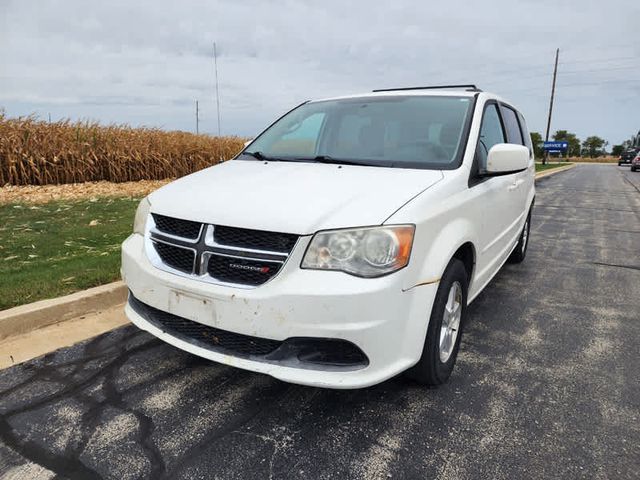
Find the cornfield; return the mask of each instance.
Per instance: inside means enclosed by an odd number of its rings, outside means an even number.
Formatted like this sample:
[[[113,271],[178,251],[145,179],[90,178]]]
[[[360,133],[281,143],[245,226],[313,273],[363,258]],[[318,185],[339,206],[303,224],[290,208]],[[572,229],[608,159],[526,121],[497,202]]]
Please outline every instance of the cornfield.
[[[156,180],[179,177],[223,161],[234,156],[243,147],[243,139],[238,137],[213,137],[177,131],[169,132],[154,128],[135,128],[125,125],[102,126],[96,122],[62,120],[50,123],[33,117],[8,118],[0,109],[0,185],[36,185],[73,183],[104,180],[112,182],[122,182],[144,180]]]

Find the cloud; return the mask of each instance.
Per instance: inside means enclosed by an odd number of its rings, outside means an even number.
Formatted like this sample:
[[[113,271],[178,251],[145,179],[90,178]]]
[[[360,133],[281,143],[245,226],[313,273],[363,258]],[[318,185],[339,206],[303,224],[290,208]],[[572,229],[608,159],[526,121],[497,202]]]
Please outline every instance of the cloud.
[[[553,129],[569,129],[583,137],[597,133],[615,144],[636,132],[640,105],[640,30],[636,27],[640,12],[638,2],[579,0],[561,2],[524,0],[516,2],[504,0],[481,3],[397,1],[389,5],[368,1],[337,2],[236,0],[232,1],[116,1],[46,0],[38,3],[6,0],[0,4],[0,103],[11,116],[36,112],[42,116],[94,118],[106,122],[142,124],[193,131],[195,99],[200,103],[201,131],[217,132],[212,54],[213,42],[217,42],[223,134],[253,135],[279,115],[302,100],[369,90],[376,87],[469,82],[507,97],[523,110],[532,129],[544,131],[555,47],[562,48]]]

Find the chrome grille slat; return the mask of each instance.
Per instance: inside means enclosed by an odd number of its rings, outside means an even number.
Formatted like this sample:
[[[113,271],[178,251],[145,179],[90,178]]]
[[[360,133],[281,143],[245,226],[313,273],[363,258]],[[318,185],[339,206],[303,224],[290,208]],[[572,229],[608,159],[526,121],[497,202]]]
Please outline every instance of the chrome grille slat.
[[[148,220],[145,238],[146,249],[152,264],[158,268],[175,274],[192,278],[207,282],[243,288],[254,288],[268,282],[278,274],[290,255],[299,237],[292,234],[280,233],[206,224],[159,215],[151,214]],[[215,233],[217,228],[223,229],[225,243],[217,242]],[[187,268],[187,251],[193,252],[192,268]],[[287,251],[258,248],[251,248],[254,245],[285,249]],[[241,246],[229,244],[234,238],[239,238]],[[174,234],[177,232],[191,235],[191,237],[184,237]],[[162,224],[159,229],[156,219],[161,219]],[[251,238],[254,233],[257,239],[254,243]]]
[[[251,253],[260,255],[262,254],[266,255],[288,257],[289,253],[278,251],[259,249],[238,247],[231,245],[218,243],[215,239],[215,235],[216,227],[213,225],[207,225],[205,232],[205,244],[213,249],[224,250],[235,250],[235,251]]]

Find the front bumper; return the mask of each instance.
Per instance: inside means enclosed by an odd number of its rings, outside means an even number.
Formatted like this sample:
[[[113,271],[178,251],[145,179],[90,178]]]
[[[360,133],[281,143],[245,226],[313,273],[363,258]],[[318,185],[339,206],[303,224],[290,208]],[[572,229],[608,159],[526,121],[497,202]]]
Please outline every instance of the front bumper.
[[[296,248],[282,271],[269,282],[257,288],[247,289],[207,283],[162,271],[151,264],[144,251],[143,236],[134,234],[125,241],[122,248],[122,275],[134,298],[151,307],[211,327],[243,335],[279,341],[302,337],[343,340],[356,346],[366,355],[367,364],[358,368],[322,367],[299,364],[293,367],[291,362],[266,362],[255,358],[232,355],[201,346],[169,333],[127,304],[124,311],[133,323],[168,343],[199,356],[225,364],[270,375],[281,380],[306,385],[334,388],[361,388],[381,382],[405,370],[417,362],[421,354],[437,284],[425,285],[402,291],[403,271],[377,279],[362,279],[339,272],[320,272],[298,268],[304,248]]]

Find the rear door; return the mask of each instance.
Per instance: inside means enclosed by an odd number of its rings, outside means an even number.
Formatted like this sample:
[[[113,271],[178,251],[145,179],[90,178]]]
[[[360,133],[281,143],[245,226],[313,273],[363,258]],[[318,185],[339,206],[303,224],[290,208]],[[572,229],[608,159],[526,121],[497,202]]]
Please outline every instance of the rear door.
[[[528,169],[511,175],[513,183],[509,185],[508,195],[509,197],[509,215],[513,222],[509,235],[511,240],[509,244],[513,245],[517,240],[523,227],[528,211],[528,195],[532,186],[533,178]],[[508,143],[527,146],[517,113],[514,108],[502,103],[500,107]],[[530,158],[530,167],[533,167],[531,157]]]
[[[530,155],[529,166],[527,172],[524,172],[525,176],[526,205],[524,206],[528,209],[530,209],[534,199],[535,193],[535,159],[533,147],[530,134],[524,118],[520,112],[516,112],[524,140],[524,145],[530,150]]]

